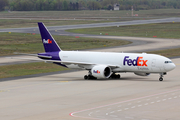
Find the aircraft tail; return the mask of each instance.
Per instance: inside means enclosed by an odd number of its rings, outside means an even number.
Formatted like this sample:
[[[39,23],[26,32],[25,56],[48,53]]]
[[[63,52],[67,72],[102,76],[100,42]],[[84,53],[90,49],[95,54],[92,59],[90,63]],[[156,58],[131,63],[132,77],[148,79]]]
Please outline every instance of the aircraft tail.
[[[44,46],[45,52],[57,52],[62,50],[60,48],[54,39],[51,35],[47,28],[46,27],[42,22],[40,22],[38,23],[40,34],[41,34],[42,42]]]

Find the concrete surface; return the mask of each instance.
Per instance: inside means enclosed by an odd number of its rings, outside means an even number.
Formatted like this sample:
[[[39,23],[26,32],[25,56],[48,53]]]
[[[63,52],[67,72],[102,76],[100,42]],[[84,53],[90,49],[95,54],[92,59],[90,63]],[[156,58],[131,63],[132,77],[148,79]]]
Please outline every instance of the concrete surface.
[[[179,73],[180,69],[179,63],[180,59],[179,58],[173,59],[173,61],[177,66],[177,68],[166,75],[163,82],[158,81],[159,75],[157,74],[153,74],[147,77],[143,77],[137,76],[132,73],[121,73],[122,78],[119,80],[84,80],[83,75],[87,74],[87,71],[79,71],[67,73],[47,75],[34,77],[1,82],[0,87],[0,118],[3,120],[72,120],[83,120],[87,118],[89,119],[108,120],[127,120],[131,119],[138,120],[160,120],[164,119],[173,120],[178,120],[180,117],[179,111],[180,109],[180,77]]]

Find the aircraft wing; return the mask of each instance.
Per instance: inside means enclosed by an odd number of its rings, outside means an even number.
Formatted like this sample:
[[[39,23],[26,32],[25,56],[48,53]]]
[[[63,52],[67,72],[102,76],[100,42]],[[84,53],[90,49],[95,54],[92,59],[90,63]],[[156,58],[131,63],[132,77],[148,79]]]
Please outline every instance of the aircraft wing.
[[[45,60],[48,62],[61,63],[67,64],[71,64],[84,65],[97,65],[97,63],[91,63],[83,62],[69,61],[65,61],[51,60]],[[110,67],[117,68],[121,66],[116,65],[112,65],[108,64],[106,65]]]
[[[97,65],[97,63],[88,63],[90,62],[86,63],[88,62],[83,62],[71,61],[67,61],[53,60],[37,59],[25,58],[11,57],[7,57],[5,58],[14,59],[21,59],[26,60],[37,61],[41,61],[55,63],[69,64],[85,65]],[[118,65],[105,64],[108,66],[112,68],[120,68],[120,66]]]

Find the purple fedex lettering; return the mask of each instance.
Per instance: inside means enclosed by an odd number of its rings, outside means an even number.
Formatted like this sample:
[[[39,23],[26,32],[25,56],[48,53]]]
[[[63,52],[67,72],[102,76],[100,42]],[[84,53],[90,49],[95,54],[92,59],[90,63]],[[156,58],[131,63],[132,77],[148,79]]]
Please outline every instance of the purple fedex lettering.
[[[130,57],[129,56],[125,56],[123,64],[126,65],[126,61],[128,66],[134,65],[132,66],[137,66],[137,61],[139,57],[136,57],[138,58],[133,60],[131,59],[126,59]]]
[[[126,65],[126,60],[128,62],[130,60],[125,58],[129,58],[129,56],[125,56],[124,59],[123,65]]]
[[[133,66],[147,66],[147,64],[146,63],[148,60],[140,60],[143,59],[143,57],[137,57],[136,59],[133,59],[133,60],[132,59],[128,59],[129,58],[129,56],[126,56],[124,57],[123,65],[126,65],[126,62],[128,66],[134,65]],[[142,62],[143,62],[143,63]],[[142,63],[142,64],[141,64]]]

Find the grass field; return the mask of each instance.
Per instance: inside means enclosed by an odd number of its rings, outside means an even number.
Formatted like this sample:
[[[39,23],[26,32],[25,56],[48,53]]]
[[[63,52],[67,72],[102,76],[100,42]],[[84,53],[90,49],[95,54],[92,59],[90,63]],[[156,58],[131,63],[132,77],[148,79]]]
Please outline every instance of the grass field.
[[[0,18],[30,18],[47,19],[75,19],[73,18],[80,19],[92,19],[101,18],[106,17],[104,18],[111,17],[131,17],[131,11],[129,10],[111,11],[107,10],[81,10],[77,11],[20,11],[4,12],[0,12]],[[176,17],[180,16],[179,9],[154,9],[150,10],[146,10],[134,11],[134,14],[138,14],[140,18],[141,17]]]
[[[0,12],[0,28],[11,28],[30,27],[37,27],[37,22],[43,22],[48,26],[57,26],[64,25],[83,24],[97,23],[108,22],[127,21],[134,20],[139,20],[159,18],[174,17],[180,17],[180,14],[179,9],[155,9],[153,10],[146,10],[134,11],[134,14],[138,14],[140,16],[136,17],[132,17],[131,15],[131,11],[126,10],[118,11],[99,10],[79,11],[20,11],[4,12]]]
[[[109,34],[107,35],[118,36],[124,36],[141,37],[154,37],[154,36],[158,38],[180,38],[180,23],[173,23],[173,20],[172,23],[167,23],[149,24],[139,25],[121,26],[117,27],[117,26],[110,27],[92,28],[77,29],[67,30],[69,32],[79,33],[86,34],[91,34],[100,35],[98,34],[102,33],[102,35]]]
[[[44,52],[44,49],[42,44],[40,35],[36,34],[36,35],[27,34],[23,33],[10,33],[12,34],[6,33],[0,33],[0,56],[11,55],[14,53],[12,52],[29,53],[37,53]],[[84,38],[82,37],[78,38],[67,36],[59,36],[55,35],[53,36],[61,48],[61,49],[66,50],[78,50],[87,49],[98,48],[115,46],[119,46],[129,44],[132,42],[122,40],[118,41],[120,40],[101,39],[97,38]]]
[[[167,49],[165,50],[153,51],[148,52],[146,53],[157,54],[168,57],[173,57],[180,56],[180,48],[176,48],[172,49]]]
[[[39,62],[35,63],[29,63],[14,65],[1,66],[0,69],[0,78],[4,78],[13,77],[20,76],[29,75],[36,74],[45,73],[52,72],[68,70],[67,68],[59,66],[54,64]]]

